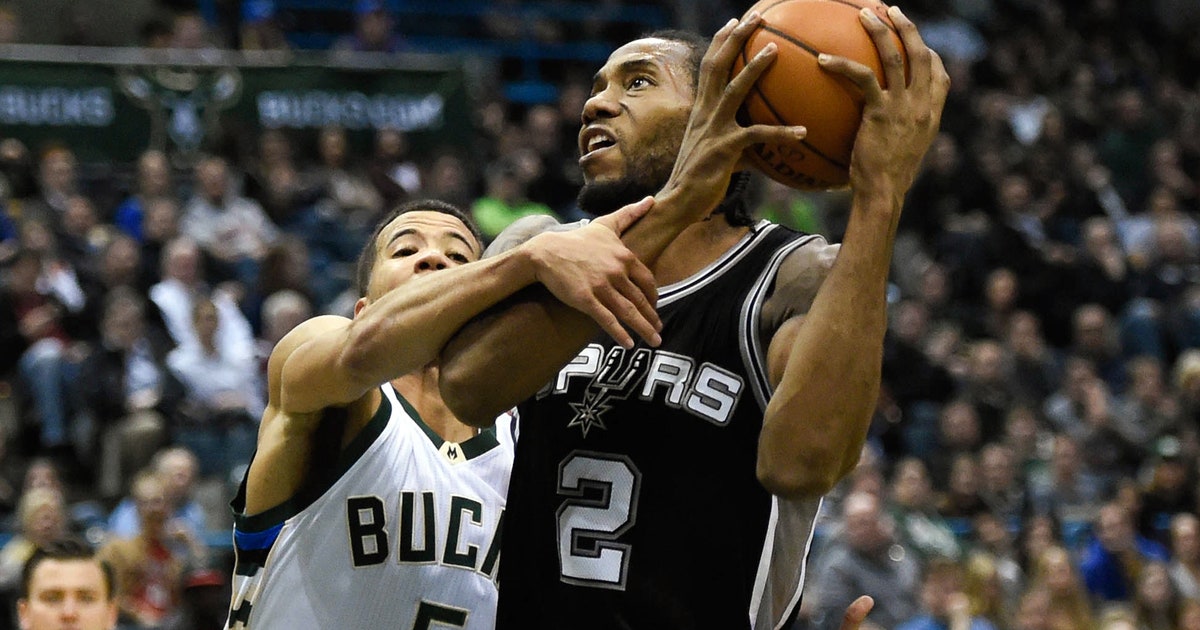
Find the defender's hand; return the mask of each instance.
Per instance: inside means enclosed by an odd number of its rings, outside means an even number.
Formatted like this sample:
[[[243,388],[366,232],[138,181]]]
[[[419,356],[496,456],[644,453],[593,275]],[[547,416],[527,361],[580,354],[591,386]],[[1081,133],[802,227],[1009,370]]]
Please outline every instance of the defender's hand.
[[[690,222],[706,218],[723,198],[732,175],[747,148],[755,144],[798,145],[807,132],[803,127],[767,125],[742,126],[736,119],[737,113],[752,87],[776,56],[776,45],[768,44],[735,76],[731,76],[733,65],[761,18],[756,12],[743,21],[731,20],[716,33],[701,62],[697,91],[679,153],[670,180],[657,197],[660,203],[670,200],[671,210],[685,213],[680,217]]]
[[[647,212],[653,204],[653,198],[648,197],[603,217],[580,229],[564,232],[547,232],[528,241],[537,267],[537,279],[560,301],[588,315],[620,345],[629,349],[635,342],[623,326],[628,327],[654,347],[660,343],[661,322],[655,309],[657,290],[653,274],[620,240],[620,235]]]

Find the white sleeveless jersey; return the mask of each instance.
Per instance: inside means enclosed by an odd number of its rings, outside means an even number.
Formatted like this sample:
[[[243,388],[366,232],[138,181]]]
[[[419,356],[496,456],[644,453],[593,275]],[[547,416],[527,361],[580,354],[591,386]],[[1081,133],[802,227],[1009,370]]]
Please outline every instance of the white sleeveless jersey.
[[[228,627],[235,630],[385,628],[404,630],[434,628],[492,629],[495,619],[500,533],[514,448],[509,417],[498,418],[496,426],[461,444],[443,441],[390,386],[384,384],[381,407],[354,442],[339,455],[312,458],[331,462],[324,469],[314,468],[308,486],[283,505],[253,516],[244,514],[245,481],[234,502],[236,565]]]

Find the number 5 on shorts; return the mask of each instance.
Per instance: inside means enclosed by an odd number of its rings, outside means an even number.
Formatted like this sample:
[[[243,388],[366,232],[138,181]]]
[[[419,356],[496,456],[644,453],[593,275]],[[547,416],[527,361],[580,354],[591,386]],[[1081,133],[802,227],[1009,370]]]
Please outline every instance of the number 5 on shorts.
[[[631,553],[630,545],[616,542],[636,521],[640,474],[630,459],[622,455],[581,451],[573,451],[559,466],[558,493],[567,497],[557,511],[561,579],[565,582],[590,587],[624,590]]]
[[[413,630],[431,630],[449,628],[464,628],[470,611],[462,609],[448,607],[423,600],[419,605],[413,626]]]

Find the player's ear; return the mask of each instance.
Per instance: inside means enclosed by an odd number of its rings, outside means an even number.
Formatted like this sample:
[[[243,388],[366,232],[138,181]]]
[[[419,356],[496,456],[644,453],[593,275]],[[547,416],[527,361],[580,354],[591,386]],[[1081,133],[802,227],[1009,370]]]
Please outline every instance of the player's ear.
[[[22,598],[17,601],[17,613],[20,630],[29,630],[30,624],[28,617],[28,599]],[[113,625],[115,625],[115,616],[113,620]]]
[[[353,316],[356,318],[361,311],[366,307],[369,302],[368,298],[364,296],[359,298],[355,303],[353,311]]]

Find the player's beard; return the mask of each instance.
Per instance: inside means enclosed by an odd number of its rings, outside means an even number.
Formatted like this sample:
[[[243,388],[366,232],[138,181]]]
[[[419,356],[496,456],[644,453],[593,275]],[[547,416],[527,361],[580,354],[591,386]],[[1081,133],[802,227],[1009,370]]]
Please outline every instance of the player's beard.
[[[600,216],[617,210],[626,205],[639,201],[645,197],[658,193],[667,183],[674,168],[686,123],[686,118],[677,123],[667,123],[646,135],[655,140],[653,145],[644,148],[635,147],[628,151],[629,160],[626,165],[625,176],[617,180],[585,183],[577,197],[578,208],[591,216]]]

